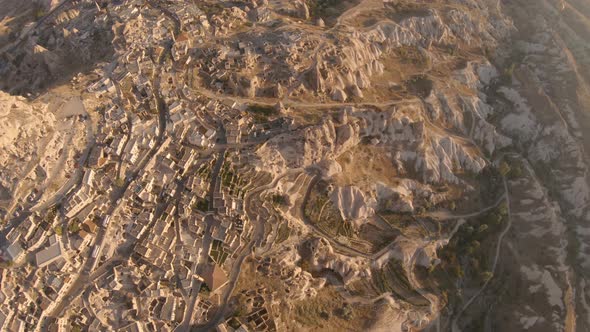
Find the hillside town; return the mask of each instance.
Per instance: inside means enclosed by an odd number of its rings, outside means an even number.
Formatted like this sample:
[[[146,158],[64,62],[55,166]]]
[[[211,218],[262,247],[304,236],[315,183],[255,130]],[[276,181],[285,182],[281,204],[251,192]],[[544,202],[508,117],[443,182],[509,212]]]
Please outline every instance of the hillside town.
[[[540,0],[544,5],[466,0],[420,2],[401,0],[201,0],[0,0],[0,331],[228,331],[584,331],[590,328],[587,290],[590,190],[585,104],[588,94],[588,49],[582,41],[589,31],[590,8],[580,2]]]
[[[33,200],[23,209],[14,211],[11,217],[20,220],[5,233],[2,250],[3,264],[20,269],[2,269],[1,282],[0,329],[12,331],[61,331],[76,327],[93,331],[114,328],[127,331],[166,330],[207,322],[211,315],[210,307],[220,307],[222,291],[231,282],[236,283],[231,268],[248,252],[247,243],[254,236],[250,218],[258,211],[245,211],[244,196],[260,180],[249,176],[253,171],[251,147],[263,142],[268,133],[289,131],[289,126],[279,123],[261,126],[246,117],[246,104],[229,100],[211,99],[193,92],[185,78],[201,66],[188,66],[202,55],[196,46],[204,43],[202,30],[211,28],[206,15],[176,6],[176,13],[139,1],[128,1],[119,5],[100,3],[96,20],[107,20],[104,10],[115,5],[119,21],[131,22],[112,41],[124,40],[125,46],[117,50],[117,61],[96,69],[92,75],[98,78],[83,88],[102,101],[95,120],[94,143],[83,163],[78,166],[83,175],[78,183],[53,205]],[[213,62],[206,70],[212,76],[221,77],[234,68],[218,54],[205,50]],[[59,24],[78,32],[75,22],[79,10],[72,9],[57,15],[67,17]],[[223,33],[232,19],[217,17],[213,34]],[[246,59],[247,50],[241,44],[235,46],[236,64]],[[52,317],[66,309],[75,314],[59,319]],[[76,87],[85,84],[75,78],[72,82]],[[145,44],[162,46],[146,50]],[[170,54],[172,61],[164,60]]]

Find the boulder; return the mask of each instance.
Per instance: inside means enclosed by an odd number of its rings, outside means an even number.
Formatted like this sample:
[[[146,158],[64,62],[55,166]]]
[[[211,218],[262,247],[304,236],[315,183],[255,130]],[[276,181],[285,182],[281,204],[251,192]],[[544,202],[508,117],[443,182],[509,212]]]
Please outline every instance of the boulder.
[[[340,102],[344,102],[346,101],[348,97],[346,93],[341,89],[335,89],[332,91],[331,98],[334,100]]]

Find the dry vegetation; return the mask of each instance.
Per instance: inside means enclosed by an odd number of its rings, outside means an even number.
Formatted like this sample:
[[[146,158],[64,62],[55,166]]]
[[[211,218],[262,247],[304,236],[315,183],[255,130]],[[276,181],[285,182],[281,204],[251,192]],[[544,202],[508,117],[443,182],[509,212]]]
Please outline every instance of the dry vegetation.
[[[319,182],[314,188],[311,193],[305,209],[306,217],[320,229],[325,232],[335,237],[339,236],[350,237],[354,237],[354,231],[351,224],[342,219],[340,213],[328,196],[328,184],[324,182]]]
[[[479,288],[482,283],[492,277],[491,268],[490,253],[494,251],[497,244],[497,235],[505,228],[505,224],[507,220],[507,208],[505,204],[501,204],[498,208],[492,210],[481,216],[469,219],[466,223],[462,225],[446,247],[442,248],[438,253],[441,263],[429,271],[438,283],[441,289],[454,289],[456,284],[456,279],[461,279],[465,283],[469,283],[469,287]]]
[[[379,182],[383,182],[393,186],[397,185],[395,179],[398,175],[393,164],[392,165],[391,159],[384,150],[384,148],[367,145],[362,145],[354,148],[341,155],[337,160],[342,168],[342,172],[336,175],[334,178],[335,183],[340,186],[344,186],[354,184],[361,187]]]
[[[294,302],[292,311],[285,314],[285,321],[295,322],[303,329],[310,331],[361,331],[367,328],[367,323],[371,322],[375,314],[372,305],[353,305],[349,304],[331,287],[326,287],[319,290],[318,295],[312,299]],[[292,326],[291,330],[298,330],[297,326]]]

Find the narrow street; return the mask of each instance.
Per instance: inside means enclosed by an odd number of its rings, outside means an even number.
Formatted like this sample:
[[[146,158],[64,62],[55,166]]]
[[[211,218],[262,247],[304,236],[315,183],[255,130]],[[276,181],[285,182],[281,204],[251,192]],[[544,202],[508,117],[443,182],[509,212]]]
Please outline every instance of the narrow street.
[[[107,239],[105,235],[108,233],[111,224],[108,224],[106,228],[100,227],[97,232],[93,247],[86,251],[87,256],[75,280],[67,291],[63,295],[52,311],[40,319],[37,330],[45,324],[45,317],[54,317],[59,315],[70,301],[85,287],[90,279],[90,274],[97,266],[98,260],[101,256],[102,250]],[[104,216],[112,216],[121,205],[121,201],[131,184],[144,169],[149,162],[155,155],[164,141],[168,111],[167,106],[163,99],[157,94],[154,95],[157,101],[158,113],[158,135],[154,146],[144,157],[129,177],[125,179],[124,185],[120,188],[116,189],[110,200],[110,206]],[[96,255],[92,255],[94,248],[98,248]]]
[[[224,318],[228,314],[227,310],[231,296],[235,288],[241,272],[243,263],[246,258],[251,255],[256,244],[261,243],[264,236],[264,227],[266,218],[262,218],[258,210],[261,207],[254,204],[261,204],[259,199],[252,199],[257,195],[276,186],[278,181],[290,173],[284,173],[276,178],[268,184],[259,187],[247,193],[244,202],[244,208],[248,216],[248,219],[253,223],[254,229],[252,237],[246,246],[242,248],[241,252],[234,263],[228,277],[229,282],[222,296],[221,306],[216,311],[214,316],[207,323],[192,327],[190,331],[197,331],[208,332],[215,328]]]

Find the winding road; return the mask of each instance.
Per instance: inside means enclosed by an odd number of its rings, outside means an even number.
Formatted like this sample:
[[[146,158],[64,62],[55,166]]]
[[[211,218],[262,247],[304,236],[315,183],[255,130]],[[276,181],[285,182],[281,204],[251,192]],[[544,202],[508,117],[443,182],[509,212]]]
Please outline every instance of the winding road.
[[[252,254],[255,244],[260,243],[264,236],[264,226],[265,222],[258,212],[252,210],[252,199],[253,195],[258,195],[266,190],[274,188],[278,182],[280,180],[294,171],[294,170],[277,176],[270,184],[258,187],[247,193],[244,199],[244,207],[249,219],[254,224],[254,229],[252,237],[246,246],[244,246],[240,254],[237,258],[228,277],[229,283],[222,296],[221,305],[217,310],[212,318],[207,323],[196,326],[191,330],[206,332],[210,331],[218,325],[228,313],[227,310],[230,298],[236,286],[242,267],[242,265],[246,257]],[[255,200],[257,203],[261,200]]]
[[[512,225],[511,213],[510,206],[510,199],[507,182],[505,177],[503,177],[503,182],[504,188],[506,193],[504,198],[507,206],[507,224],[504,230],[500,234],[498,238],[498,242],[496,248],[494,260],[491,271],[493,276],[495,273],[497,265],[499,260],[501,247],[505,236],[510,229]],[[452,321],[452,332],[461,332],[461,330],[458,326],[458,321],[463,313],[477,298],[486,288],[490,282],[494,278],[492,277],[485,281],[481,288],[468,300],[455,316]]]

